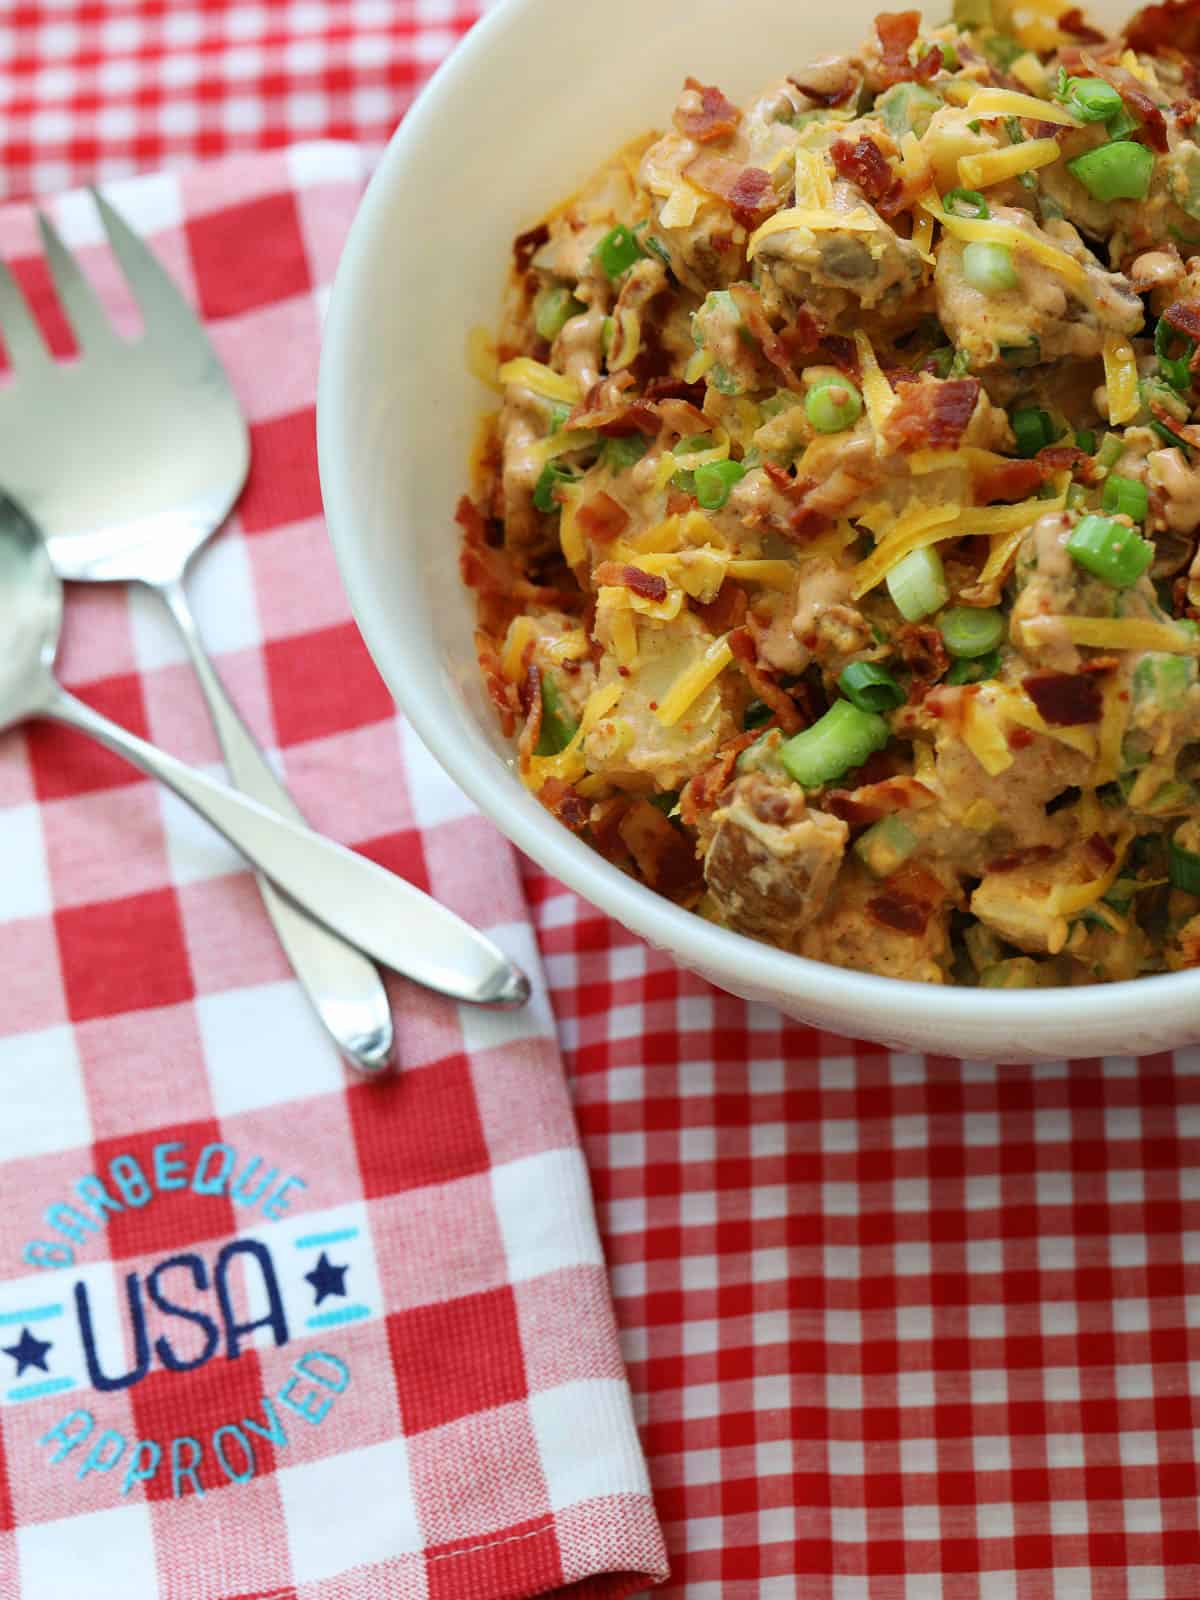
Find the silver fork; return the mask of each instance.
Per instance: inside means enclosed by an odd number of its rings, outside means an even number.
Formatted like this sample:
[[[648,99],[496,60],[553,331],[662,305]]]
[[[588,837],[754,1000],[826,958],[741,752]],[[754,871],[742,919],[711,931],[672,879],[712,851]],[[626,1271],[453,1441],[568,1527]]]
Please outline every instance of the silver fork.
[[[0,390],[0,483],[31,512],[46,534],[51,559],[60,577],[76,581],[139,582],[160,594],[178,625],[207,702],[232,780],[249,796],[295,822],[304,820],[230,701],[205,652],[183,582],[191,559],[225,520],[242,491],[249,466],[249,432],[226,374],[201,324],[163,267],[114,209],[92,190],[107,239],[142,315],[143,334],[132,341],[115,331],[81,269],[46,216],[38,216],[46,262],[81,355],[71,364],[55,363],[11,271],[0,263],[0,329],[16,379]],[[310,918],[260,876],[262,898],[285,950],[321,1021],[351,1065],[369,1073],[386,1068],[393,1050],[393,1024],[381,974],[358,950]]]

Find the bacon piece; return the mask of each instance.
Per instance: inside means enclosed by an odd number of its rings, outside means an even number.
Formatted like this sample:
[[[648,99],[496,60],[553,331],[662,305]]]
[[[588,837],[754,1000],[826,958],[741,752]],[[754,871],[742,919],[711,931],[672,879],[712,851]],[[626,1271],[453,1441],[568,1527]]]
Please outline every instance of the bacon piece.
[[[1087,23],[1079,6],[1073,6],[1057,18],[1057,25],[1060,30],[1085,43],[1104,43],[1107,36]]]
[[[888,778],[878,783],[864,785],[852,790],[833,790],[825,796],[822,807],[857,830],[870,826],[887,815],[901,811],[923,809],[935,803],[935,797],[925,785],[911,777],[901,775]]]
[[[634,385],[634,377],[627,369],[614,375],[597,381],[570,414],[565,425],[569,428],[591,428],[607,436],[620,436],[639,431],[650,438],[659,432],[660,420],[656,406],[637,396],[626,397],[624,393]]]
[[[741,625],[745,617],[748,605],[747,593],[736,581],[726,579],[713,600],[706,603],[689,598],[690,609],[701,618],[714,635],[725,633]]]
[[[515,729],[517,704],[514,687],[503,674],[499,651],[493,636],[482,630],[477,630],[474,637],[477,657],[487,693],[498,713],[504,737],[511,737]]]
[[[804,307],[800,307],[790,329],[776,334],[766,315],[760,291],[750,284],[736,283],[730,287],[730,294],[747,330],[758,342],[766,359],[777,369],[789,387],[798,391],[804,386],[794,366],[798,360],[813,353],[820,344],[820,326],[815,317]]]
[[[758,740],[761,730],[751,730],[737,736],[719,749],[712,762],[688,782],[681,791],[679,804],[680,816],[686,826],[696,829],[702,817],[714,809],[721,794],[733,779],[738,756]]]
[[[1190,301],[1174,302],[1162,315],[1165,320],[1179,332],[1195,341],[1197,348],[1192,358],[1191,367],[1194,372],[1200,364],[1200,302]]]
[[[683,175],[705,192],[725,201],[737,222],[749,230],[755,229],[777,209],[778,200],[769,174],[761,168],[745,165],[707,151],[702,151],[684,167]]]
[[[702,411],[686,400],[678,399],[668,399],[661,402],[658,407],[661,421],[669,430],[678,434],[680,438],[688,438],[707,433],[711,428],[712,424]]]
[[[1168,150],[1167,127],[1163,110],[1154,100],[1140,81],[1124,67],[1097,61],[1089,54],[1075,47],[1069,47],[1060,53],[1060,59],[1068,71],[1101,78],[1118,91],[1126,108],[1139,119],[1148,144],[1160,154]]]
[[[1185,443],[1195,448],[1200,448],[1200,426],[1180,422],[1168,408],[1157,398],[1152,397],[1149,401],[1149,407],[1155,418]]]
[[[595,543],[607,543],[618,537],[630,523],[630,513],[605,491],[600,491],[576,508],[576,525],[586,538]]]
[[[866,912],[878,923],[895,931],[919,937],[925,933],[932,911],[945,900],[945,890],[940,881],[920,865],[908,865],[888,879],[883,891],[867,903]]]
[[[921,704],[929,690],[949,671],[950,658],[939,630],[926,624],[906,623],[896,633],[893,640],[902,661],[912,674],[908,697],[908,704]]]
[[[917,10],[898,13],[881,13],[874,22],[881,49],[881,64],[880,79],[885,87],[906,81],[929,81],[940,69],[942,61],[941,52],[937,47],[931,47],[914,65],[909,62],[909,50],[918,37],[921,18]]]
[[[756,639],[749,627],[741,626],[729,633],[728,643],[736,661],[756,697],[769,707],[782,731],[789,736],[802,730],[810,720],[802,714],[794,699],[775,679],[773,674],[759,665]]]
[[[487,525],[479,509],[466,495],[458,503],[455,519],[463,529],[464,536],[460,557],[460,571],[464,583],[485,598],[501,598],[511,603],[514,611],[530,603],[554,606],[574,612],[579,609],[582,597],[579,592],[573,593],[533,582],[523,576],[506,550],[492,547],[487,537]]]
[[[1014,502],[1027,498],[1035,492],[1045,480],[1046,474],[1037,459],[1018,459],[987,467],[973,478],[973,486],[976,502],[982,506],[998,501]]]
[[[660,376],[652,379],[645,385],[644,396],[646,400],[654,402],[671,399],[682,400],[698,408],[703,405],[706,394],[706,386],[703,382],[688,383],[681,379],[669,376]]]
[[[808,496],[820,488],[815,479],[794,477],[774,462],[763,462],[763,468],[773,485],[796,506],[790,513],[786,524],[777,530],[797,544],[817,536],[833,525],[833,517],[808,505]]]
[[[1051,726],[1071,726],[1098,722],[1102,714],[1103,704],[1100,686],[1095,675],[1046,672],[1027,676],[1023,681],[1023,687],[1046,723]]]
[[[619,826],[631,803],[628,796],[619,794],[613,796],[594,807],[589,818],[588,837],[591,844],[605,859],[625,870],[632,866],[632,859],[619,834]]]
[[[550,231],[548,225],[544,222],[517,236],[513,244],[514,259],[517,272],[522,275],[528,271],[535,255],[550,240]]]
[[[673,116],[674,125],[680,134],[698,143],[705,144],[727,138],[735,132],[741,119],[741,113],[738,107],[730,102],[718,87],[702,84],[690,75],[685,81],[685,92],[699,97],[700,105],[685,109],[681,102],[676,106]]]
[[[1129,46],[1137,52],[1154,55],[1163,53],[1165,47],[1171,47],[1189,56],[1200,56],[1200,0],[1167,0],[1167,3],[1151,5],[1138,12],[1125,27],[1124,36]]]
[[[640,799],[632,803],[618,825],[618,834],[635,861],[639,872],[649,886],[673,899],[686,899],[699,892],[703,883],[702,869],[693,842],[648,800]]]
[[[899,401],[885,424],[885,434],[898,450],[909,452],[927,448],[954,449],[958,447],[974,414],[981,390],[980,380],[972,377],[942,380],[924,377],[920,382],[903,386],[899,393]]]
[[[699,506],[696,497],[678,488],[673,487],[669,490],[666,505],[667,516],[685,515]]]
[[[521,772],[528,771],[541,735],[544,707],[540,672],[532,659],[528,659],[520,688],[520,703],[526,719],[518,742],[518,761]]]
[[[631,592],[653,603],[661,603],[666,600],[668,589],[666,581],[662,575],[649,573],[634,565],[625,565],[622,570],[622,585]]]
[[[897,177],[880,148],[869,136],[864,135],[854,143],[839,138],[831,147],[831,153],[836,169],[841,177],[857,186],[863,194],[883,211],[885,202],[894,200],[902,187],[902,181]]]
[[[547,778],[538,793],[538,800],[573,832],[579,833],[587,826],[590,810],[589,804],[574,787],[559,778]]]
[[[820,342],[820,352],[827,362],[858,381],[861,376],[861,371],[857,348],[853,339],[843,335],[825,335]]]
[[[1083,853],[1094,867],[1098,875],[1108,871],[1116,862],[1116,854],[1109,841],[1102,834],[1094,833],[1083,844]]]
[[[1021,847],[1008,854],[989,863],[986,868],[987,873],[1009,873],[1051,858],[1059,853],[1056,847],[1045,844]]]

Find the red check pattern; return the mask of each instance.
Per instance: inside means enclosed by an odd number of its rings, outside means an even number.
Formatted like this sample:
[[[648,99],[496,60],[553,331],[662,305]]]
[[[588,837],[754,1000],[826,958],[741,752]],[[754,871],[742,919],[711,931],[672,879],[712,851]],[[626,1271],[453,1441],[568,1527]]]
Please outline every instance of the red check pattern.
[[[672,1570],[664,1595],[703,1600],[1195,1600],[1200,1593],[1197,1420],[1200,1229],[1200,1054],[1004,1068],[904,1057],[804,1029],[683,974],[528,864],[522,866],[592,1181],[625,1357]],[[380,140],[471,13],[446,3],[155,4],[150,0],[41,0],[6,18],[8,119],[0,115],[0,179],[9,195],[316,134]],[[387,1192],[387,1144],[362,1092],[346,1096],[389,1318],[437,1302],[437,1267],[418,1247],[425,1228],[456,1241],[458,1284],[494,1315],[499,1231],[475,1126],[447,1128],[450,1077],[418,1072],[423,1100],[398,1130],[409,1141],[394,1166],[418,1178],[410,1195]],[[255,469],[239,510],[268,639],[347,623],[329,568],[311,445],[292,417],[308,415],[311,397],[299,393],[287,416],[266,409],[254,426]],[[142,1073],[149,1122],[207,1129],[212,1113],[200,1040],[186,1005],[76,1028],[95,1136],[121,1140],[125,1114],[115,1068]],[[196,984],[221,989],[285,977],[244,879],[189,882],[184,926]],[[127,719],[162,726],[185,675],[162,669],[161,694],[148,692],[126,637],[91,613],[79,673]],[[61,1005],[55,933],[42,919],[0,924],[0,965],[26,1011]],[[89,764],[97,816],[128,879],[139,790],[82,745],[60,759]],[[484,1592],[528,1593],[550,1534],[534,1511],[487,1553]],[[305,762],[303,741],[288,752],[289,775],[303,766],[315,821],[363,838],[398,822],[362,819],[331,766]],[[519,1326],[552,1332],[603,1282],[567,1268],[543,1287],[514,1286]],[[343,29],[353,83],[319,83],[297,47],[333,15]],[[252,641],[234,632],[220,664],[243,705],[268,707],[271,689]],[[415,812],[388,839],[400,869],[436,887],[440,845]],[[440,1522],[419,1592],[460,1600],[457,1530]],[[470,1439],[463,1479],[441,1476],[427,1511],[488,1492],[486,1442]],[[568,1382],[578,1373],[570,1337],[525,1349],[531,1383]],[[21,1517],[27,1482],[0,1457],[0,1531]],[[345,1433],[379,1444],[393,1422],[360,1400]],[[364,122],[349,115],[367,72],[394,83]],[[448,1187],[425,1183],[428,1126],[457,1177]],[[237,33],[244,26],[273,68],[248,79]],[[194,1519],[196,1564],[215,1561],[220,1535]],[[150,893],[154,841],[141,832],[135,861]],[[11,1552],[0,1532],[0,1595],[15,1591]],[[296,561],[314,563],[326,581],[297,594]],[[23,1238],[41,1212],[21,1200],[10,1237]],[[91,1474],[59,1514],[74,1514],[97,1480]],[[59,761],[39,764],[39,785],[63,782]],[[214,759],[197,714],[191,753]],[[222,938],[230,915],[240,918],[236,957]],[[515,1080],[487,1081],[497,1109]],[[570,1514],[556,1513],[554,1539],[569,1540]],[[277,1513],[267,1478],[263,1526]],[[354,747],[378,755],[374,728]],[[403,52],[412,68],[379,67]],[[265,1369],[282,1353],[254,1352]]]
[[[299,993],[241,862],[171,798],[73,733],[38,725],[0,736],[0,1432],[0,1597],[4,1600],[371,1600],[386,1595],[511,1600],[563,1592],[618,1598],[664,1578],[667,1566],[635,1425],[579,1141],[544,986],[520,1015],[481,1014],[393,982],[402,1073],[382,1083],[350,1080]],[[325,141],[108,188],[202,310],[250,420],[256,464],[244,501],[193,575],[199,620],[233,694],[315,824],[406,876],[497,937],[541,981],[529,914],[511,851],[458,795],[400,721],[351,620],[319,514],[313,410],[321,315],[366,167],[356,147]],[[220,770],[214,736],[169,620],[137,593],[115,588],[70,593],[60,667],[80,697],[194,763]],[[103,294],[115,288],[92,208],[76,195],[54,205],[60,227]],[[45,315],[28,209],[0,209],[0,250]]]

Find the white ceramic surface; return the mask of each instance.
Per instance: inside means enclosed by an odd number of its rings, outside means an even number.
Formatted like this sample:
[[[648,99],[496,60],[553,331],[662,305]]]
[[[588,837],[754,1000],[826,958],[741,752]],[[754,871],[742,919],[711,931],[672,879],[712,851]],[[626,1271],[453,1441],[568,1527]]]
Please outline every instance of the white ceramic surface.
[[[502,0],[439,71],[393,139],[355,221],[336,282],[326,330],[318,409],[321,479],[338,560],[367,643],[396,699],[446,770],[507,835],[541,864],[633,931],[723,988],[836,1032],[942,1054],[1014,1060],[1150,1051],[1200,1039],[1200,972],[1087,989],[1023,993],[934,988],[862,975],[807,961],[712,927],[629,880],[551,819],[518,782],[479,682],[472,642],[472,603],[459,584],[454,506],[467,481],[467,457],[477,417],[495,401],[467,373],[463,347],[472,324],[494,324],[512,239],[627,137],[666,124],[683,75],[719,82],[736,100],[814,56],[862,38],[878,4],[846,0],[835,7],[762,0],[618,0],[577,8],[552,0]],[[1091,7],[1093,16],[1115,23],[1125,9],[1114,0]]]

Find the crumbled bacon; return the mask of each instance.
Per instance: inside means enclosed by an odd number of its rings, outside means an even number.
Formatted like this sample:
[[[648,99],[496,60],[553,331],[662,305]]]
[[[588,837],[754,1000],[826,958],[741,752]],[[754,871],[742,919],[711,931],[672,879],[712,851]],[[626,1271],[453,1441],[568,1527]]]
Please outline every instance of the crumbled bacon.
[[[833,107],[845,104],[856,91],[859,85],[859,80],[847,62],[845,78],[834,90],[823,90],[805,83],[801,78],[790,74],[788,80],[815,106]]]
[[[881,13],[874,22],[881,49],[881,65],[880,78],[884,87],[907,81],[930,81],[940,69],[942,60],[941,51],[935,46],[926,51],[915,64],[910,63],[909,52],[918,37],[921,19],[918,11],[908,11],[900,13]]]
[[[782,731],[789,736],[804,729],[810,719],[804,715],[794,699],[776,680],[774,674],[759,664],[756,638],[748,626],[740,626],[729,633],[728,642],[735,659],[755,696],[769,707]]]
[[[895,931],[917,937],[924,935],[932,912],[945,898],[945,891],[939,880],[918,864],[904,867],[889,879],[881,893],[866,903],[866,912],[878,923]]]
[[[464,538],[460,556],[460,571],[464,582],[482,597],[503,600],[512,614],[529,604],[540,604],[575,611],[579,609],[582,595],[531,582],[523,575],[507,551],[493,547],[489,541],[487,524],[480,510],[467,496],[462,496],[457,506],[455,519],[463,529]]]
[[[736,132],[741,116],[739,108],[728,100],[718,87],[702,84],[690,75],[685,82],[685,95],[699,98],[699,105],[690,104],[685,108],[682,101],[676,106],[673,117],[674,125],[680,134],[702,144],[724,139]]]
[[[521,234],[514,240],[513,251],[517,273],[522,276],[529,270],[534,256],[550,239],[550,229],[544,222]]]
[[[600,491],[577,507],[575,519],[577,528],[590,541],[596,543],[609,543],[620,535],[628,525],[630,520],[629,512],[605,491]]]
[[[644,396],[648,401],[658,401],[670,399],[679,399],[698,407],[703,404],[706,394],[706,386],[703,382],[689,383],[679,378],[668,376],[660,376],[652,379],[645,385]]]
[[[697,614],[714,634],[721,634],[739,626],[744,620],[748,605],[747,593],[736,581],[726,579],[713,600],[705,603],[693,598],[689,600],[690,609]]]
[[[1034,493],[1045,480],[1045,473],[1037,460],[1033,459],[1009,460],[986,468],[974,476],[973,486],[976,502],[980,505],[987,505],[998,501],[1013,502],[1025,499]]]
[[[1164,319],[1179,332],[1195,341],[1197,347],[1190,363],[1194,372],[1200,364],[1200,302],[1192,301],[1174,302],[1162,315]]]
[[[935,803],[935,796],[923,783],[904,774],[849,790],[832,790],[824,797],[823,808],[847,823],[855,831],[872,825],[886,815],[905,810],[923,809]]]
[[[786,523],[778,527],[779,532],[796,544],[815,537],[833,525],[833,519],[823,511],[815,509],[808,504],[808,496],[818,490],[820,486],[814,479],[795,477],[777,464],[769,461],[763,463],[763,469],[774,486],[795,505]]]
[[[857,346],[854,340],[844,335],[826,335],[820,341],[820,352],[827,363],[836,366],[840,370],[857,381],[861,377],[861,372]]]
[[[641,397],[635,396],[626,397],[626,392],[634,383],[634,377],[627,369],[612,376],[598,380],[589,390],[583,401],[573,409],[564,426],[571,428],[589,428],[608,436],[620,436],[639,432],[653,438],[659,431],[660,421],[657,407]]]
[[[587,826],[590,809],[589,804],[574,787],[559,778],[547,778],[538,793],[538,800],[573,832],[579,833]]]
[[[659,411],[662,423],[681,438],[690,438],[707,432],[712,425],[703,412],[686,400],[682,399],[667,399],[659,403]]]
[[[863,135],[855,143],[842,139],[835,140],[830,150],[836,169],[842,178],[856,185],[867,198],[877,205],[882,214],[887,214],[884,206],[898,195],[902,185],[878,145],[869,136]]]
[[[927,448],[957,449],[974,415],[981,391],[980,380],[972,377],[941,380],[925,377],[919,383],[905,385],[900,389],[898,402],[885,424],[885,435],[896,449],[907,453]]]
[[[499,716],[504,737],[511,737],[515,729],[517,704],[514,687],[503,674],[499,652],[494,638],[483,630],[477,630],[474,637],[477,657],[487,692]]]
[[[632,856],[642,877],[650,887],[674,899],[689,898],[699,892],[703,883],[702,871],[693,842],[656,807],[646,800],[638,799],[632,803],[618,825],[618,834]]]
[[[1166,46],[1190,56],[1200,56],[1200,0],[1168,0],[1168,3],[1151,5],[1138,12],[1124,29],[1125,40],[1134,51],[1152,55],[1161,54]]]
[[[632,866],[632,860],[619,834],[619,827],[631,803],[627,796],[619,794],[613,796],[594,807],[589,818],[588,836],[591,845],[607,860],[625,870]]]
[[[1063,32],[1086,43],[1104,43],[1107,36],[1087,23],[1079,6],[1073,6],[1057,18],[1057,26]]]
[[[1158,399],[1152,396],[1149,401],[1149,408],[1156,419],[1186,444],[1195,448],[1200,448],[1200,426],[1180,422],[1170,410]]]
[[[707,151],[702,151],[684,167],[683,176],[705,192],[725,201],[737,222],[749,230],[755,229],[777,209],[777,198],[770,175],[764,169],[745,165]]]
[[[731,297],[747,330],[758,342],[766,359],[777,369],[789,387],[799,390],[804,386],[796,368],[797,361],[814,353],[820,343],[820,326],[815,317],[804,307],[799,308],[792,326],[778,334],[767,319],[760,290],[749,284],[733,284],[730,290]]]
[[[920,704],[929,691],[948,671],[951,662],[939,629],[924,624],[906,623],[895,634],[893,641],[901,660],[912,674],[908,697],[909,704]]]
[[[1067,71],[1101,78],[1118,91],[1126,108],[1139,119],[1148,144],[1156,151],[1164,153],[1168,150],[1167,127],[1163,110],[1150,95],[1143,84],[1124,67],[1096,61],[1094,57],[1076,47],[1069,47],[1060,53],[1060,58]]]
[[[761,734],[757,729],[737,736],[719,749],[712,762],[686,784],[680,794],[679,809],[681,818],[687,827],[696,828],[702,817],[714,809],[720,796],[734,778],[738,756],[757,741]]]
[[[650,573],[635,565],[627,564],[619,568],[619,576],[615,581],[630,592],[653,603],[662,603],[667,597],[668,587],[665,579],[662,575]],[[600,576],[615,563],[605,563],[596,569],[597,580],[602,582],[611,581]]]
[[[1101,874],[1108,871],[1116,862],[1116,854],[1110,842],[1101,834],[1095,833],[1084,842],[1083,853],[1097,872]]]
[[[1044,844],[1017,848],[1008,854],[989,863],[986,868],[987,873],[1006,874],[1049,859],[1058,853],[1056,847]]]
[[[1071,726],[1098,722],[1102,716],[1103,703],[1101,689],[1095,675],[1046,672],[1027,676],[1023,681],[1023,687],[1048,726]]]

